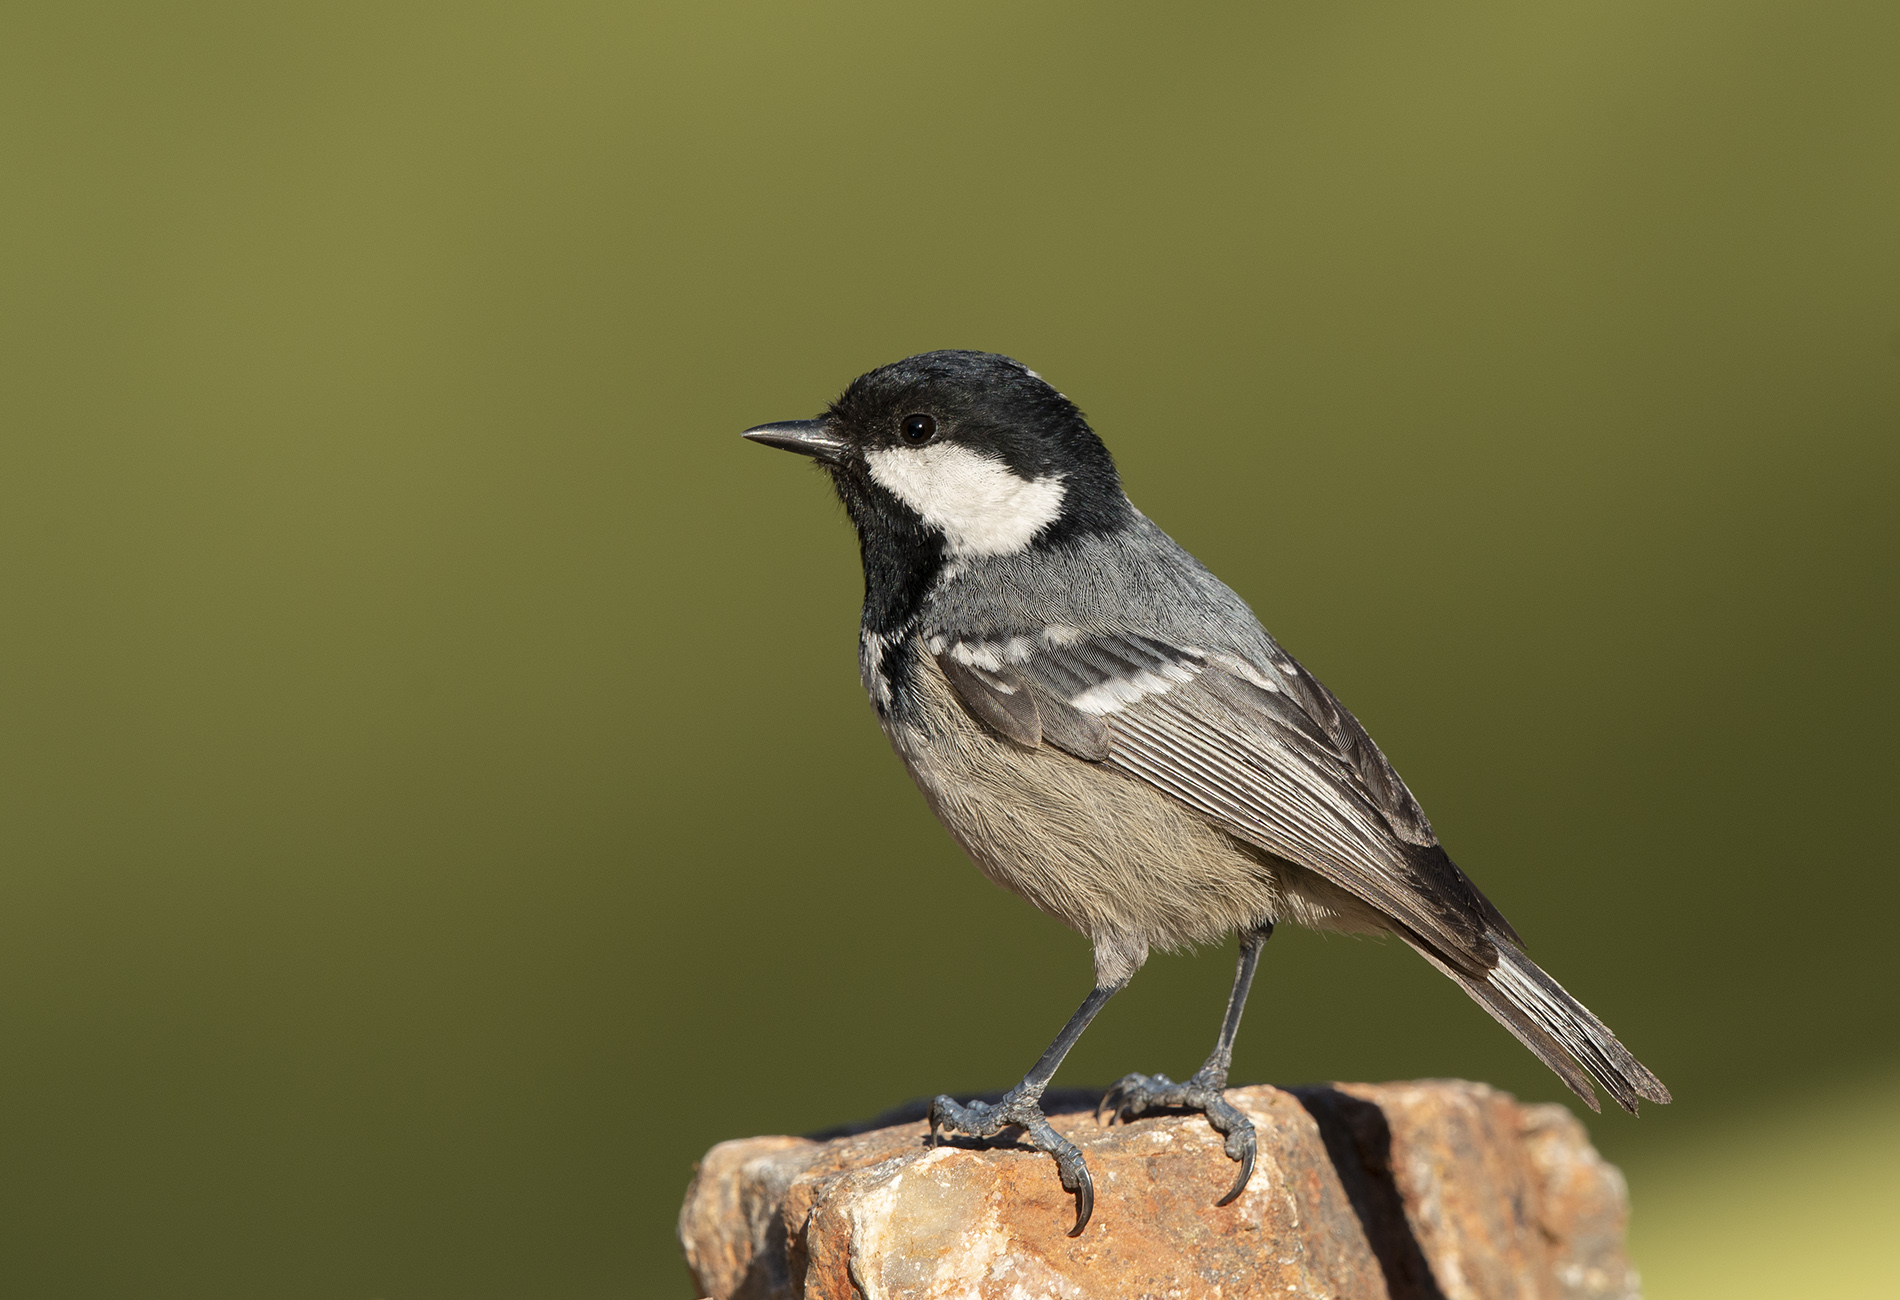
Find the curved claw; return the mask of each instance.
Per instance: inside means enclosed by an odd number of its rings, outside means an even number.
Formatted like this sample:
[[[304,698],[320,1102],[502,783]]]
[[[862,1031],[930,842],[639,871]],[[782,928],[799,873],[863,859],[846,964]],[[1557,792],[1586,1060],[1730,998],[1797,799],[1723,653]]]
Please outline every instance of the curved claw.
[[[1068,1236],[1079,1236],[1091,1218],[1094,1204],[1093,1178],[1079,1149],[1053,1129],[1039,1105],[1039,1092],[1021,1093],[1013,1092],[996,1105],[973,1101],[966,1106],[943,1094],[934,1099],[928,1112],[930,1145],[939,1144],[938,1127],[958,1131],[980,1138],[991,1138],[1010,1126],[1022,1128],[1025,1144],[1050,1156],[1057,1164],[1061,1185],[1077,1197],[1076,1221]]]
[[[1158,1106],[1201,1111],[1212,1129],[1226,1138],[1225,1154],[1243,1166],[1231,1188],[1216,1204],[1224,1207],[1238,1198],[1249,1184],[1256,1163],[1257,1142],[1251,1121],[1224,1099],[1225,1075],[1205,1069],[1186,1082],[1178,1085],[1164,1075],[1129,1074],[1109,1089],[1096,1109],[1098,1124],[1105,1112],[1111,1124],[1119,1119],[1125,1122]]]
[[[1075,1194],[1077,1202],[1075,1224],[1067,1235],[1073,1238],[1081,1235],[1091,1217],[1094,1203],[1094,1191],[1092,1178],[1085,1163],[1078,1162],[1078,1172],[1077,1185],[1071,1189]]]
[[[1241,1156],[1242,1167],[1231,1189],[1215,1205],[1226,1206],[1238,1198],[1248,1185],[1255,1166],[1257,1146],[1250,1131]]]

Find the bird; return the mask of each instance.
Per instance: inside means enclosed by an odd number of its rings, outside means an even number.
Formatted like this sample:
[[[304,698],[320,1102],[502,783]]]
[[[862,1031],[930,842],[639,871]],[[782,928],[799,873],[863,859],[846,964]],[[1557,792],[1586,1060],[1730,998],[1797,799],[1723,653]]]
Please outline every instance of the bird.
[[[1050,1126],[1040,1100],[1069,1049],[1150,954],[1239,937],[1239,962],[1213,1050],[1189,1080],[1131,1072],[1105,1094],[1096,1118],[1126,1122],[1154,1111],[1202,1113],[1240,1169],[1220,1206],[1238,1199],[1252,1176],[1258,1145],[1251,1121],[1225,1098],[1233,1046],[1262,949],[1278,924],[1397,937],[1457,984],[1596,1111],[1595,1083],[1633,1115],[1640,1100],[1667,1104],[1671,1093],[1595,1016],[1530,959],[1514,927],[1447,854],[1417,800],[1357,719],[1268,633],[1244,601],[1130,502],[1110,453],[1075,403],[1022,363],[997,353],[946,349],[915,355],[860,375],[817,418],[756,425],[743,438],[812,459],[826,472],[858,535],[865,585],[859,646],[860,677],[888,740],[943,826],[987,877],[1091,940],[1094,981],[1088,996],[1025,1077],[994,1103],[935,1096],[928,1111],[930,1143],[953,1133],[982,1142],[1016,1128],[1023,1143],[1050,1156],[1077,1210],[1070,1236],[1080,1236],[1093,1214],[1094,1182],[1080,1150]]]

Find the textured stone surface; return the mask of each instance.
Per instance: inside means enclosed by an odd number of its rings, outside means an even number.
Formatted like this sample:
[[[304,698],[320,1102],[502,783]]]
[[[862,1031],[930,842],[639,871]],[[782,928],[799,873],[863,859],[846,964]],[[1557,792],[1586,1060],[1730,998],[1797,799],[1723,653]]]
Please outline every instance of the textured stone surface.
[[[1621,1176],[1595,1154],[1577,1120],[1560,1106],[1526,1105],[1480,1084],[1432,1082],[1281,1089],[1262,1086],[1229,1092],[1258,1128],[1261,1155],[1249,1191],[1227,1208],[1214,1205],[1234,1176],[1216,1135],[1199,1116],[1164,1117],[1099,1128],[1087,1109],[1095,1094],[1052,1096],[1052,1121],[1086,1153],[1098,1188],[1093,1220],[1079,1239],[1066,1236],[1075,1210],[1048,1157],[1025,1149],[926,1148],[920,1118],[824,1140],[770,1136],[722,1143],[702,1160],[680,1216],[681,1240],[701,1294],[721,1300],[1076,1297],[1091,1300],[1269,1296],[1404,1300],[1623,1300],[1637,1295],[1637,1280],[1623,1253],[1625,1194]]]

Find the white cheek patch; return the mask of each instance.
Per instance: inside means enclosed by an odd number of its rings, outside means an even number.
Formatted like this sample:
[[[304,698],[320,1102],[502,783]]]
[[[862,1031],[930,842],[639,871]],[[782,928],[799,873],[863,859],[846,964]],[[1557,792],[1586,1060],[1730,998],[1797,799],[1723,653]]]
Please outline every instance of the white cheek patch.
[[[952,554],[963,556],[1004,555],[1024,549],[1038,532],[1058,518],[1065,493],[1061,473],[1025,481],[1002,462],[952,443],[919,448],[892,448],[869,452],[867,460],[872,478],[946,535]]]

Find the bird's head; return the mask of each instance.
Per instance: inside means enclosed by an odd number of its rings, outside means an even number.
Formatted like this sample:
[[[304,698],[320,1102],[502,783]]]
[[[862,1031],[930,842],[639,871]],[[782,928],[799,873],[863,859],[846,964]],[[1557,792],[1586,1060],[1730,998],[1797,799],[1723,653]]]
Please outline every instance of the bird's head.
[[[1075,535],[1112,529],[1131,513],[1111,457],[1076,406],[1024,365],[1001,355],[968,351],[939,351],[913,356],[862,375],[817,419],[758,426],[743,435],[757,442],[810,456],[826,468],[867,546],[926,547],[950,558],[1008,555]]]

